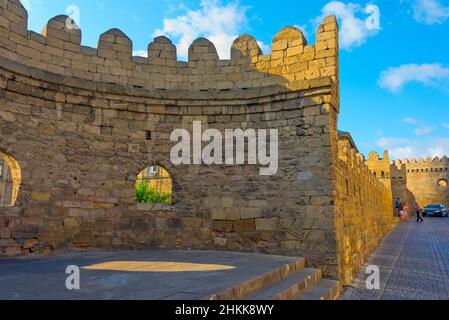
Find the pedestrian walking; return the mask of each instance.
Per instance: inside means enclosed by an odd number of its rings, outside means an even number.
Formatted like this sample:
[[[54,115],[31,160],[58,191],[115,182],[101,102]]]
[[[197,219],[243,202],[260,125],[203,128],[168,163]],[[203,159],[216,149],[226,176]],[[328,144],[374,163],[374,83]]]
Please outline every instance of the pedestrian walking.
[[[408,221],[408,207],[407,203],[403,201],[400,206],[399,211],[399,216],[401,221]]]
[[[415,204],[415,208],[417,219],[417,223],[422,222],[423,222],[423,220],[421,216],[421,208],[417,201]]]

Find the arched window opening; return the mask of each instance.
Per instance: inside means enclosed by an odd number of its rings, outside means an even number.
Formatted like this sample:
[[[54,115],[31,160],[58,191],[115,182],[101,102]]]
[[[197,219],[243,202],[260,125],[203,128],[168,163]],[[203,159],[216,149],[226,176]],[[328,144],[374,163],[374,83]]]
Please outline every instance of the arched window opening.
[[[136,186],[136,203],[159,204],[172,204],[172,182],[171,177],[169,173],[165,168],[158,166],[149,166],[142,171],[141,171],[137,177]]]
[[[22,178],[21,174],[21,170],[18,161],[12,157],[0,151],[0,206],[13,206],[16,202],[20,187]]]
[[[447,187],[448,185],[448,181],[444,179],[440,179],[438,182],[438,186],[441,187]]]

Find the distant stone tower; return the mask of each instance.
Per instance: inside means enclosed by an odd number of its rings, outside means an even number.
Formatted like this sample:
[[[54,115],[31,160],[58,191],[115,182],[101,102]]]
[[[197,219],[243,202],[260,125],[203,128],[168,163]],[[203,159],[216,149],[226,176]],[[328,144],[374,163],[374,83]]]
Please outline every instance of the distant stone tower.
[[[371,152],[367,164],[371,171],[375,174],[378,179],[391,188],[393,199],[398,197],[409,204],[410,209],[409,213],[414,214],[413,206],[416,200],[422,207],[431,204],[444,204],[449,206],[449,162],[447,157],[439,158],[428,158],[424,160],[423,158],[390,161],[388,157],[388,152],[384,152],[384,158],[381,160],[376,152]]]
[[[381,160],[377,152],[371,152],[366,163],[368,167],[373,173],[379,181],[380,181],[390,190],[392,189],[391,180],[391,173],[389,155],[388,151],[385,151]]]
[[[449,188],[448,184],[449,178],[449,161],[447,157],[439,158],[437,157],[433,159],[429,157],[427,159],[419,158],[418,160],[414,159],[400,160],[395,161],[391,164],[392,170],[392,184],[396,190],[404,190],[404,187],[411,192],[421,206],[425,206],[429,204],[444,204],[449,207]]]

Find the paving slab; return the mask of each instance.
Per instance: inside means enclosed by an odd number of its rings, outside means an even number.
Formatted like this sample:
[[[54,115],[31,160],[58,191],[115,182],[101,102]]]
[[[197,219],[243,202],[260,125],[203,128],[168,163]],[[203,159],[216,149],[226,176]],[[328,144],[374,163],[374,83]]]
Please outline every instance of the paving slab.
[[[178,251],[150,250],[148,251],[130,251],[71,253],[56,256],[36,257],[4,258],[0,259],[0,299],[5,300],[17,299],[21,300],[38,299],[48,300],[67,299],[111,300],[115,299],[162,300],[194,300],[203,299],[247,280],[296,261],[299,257],[292,257],[212,251]],[[80,290],[73,291],[67,290],[65,283],[68,276],[65,272],[68,265],[74,265],[80,267]],[[165,262],[167,266],[167,271],[159,270],[164,267]],[[91,266],[95,269],[84,269]]]
[[[341,299],[346,300],[449,300],[449,218],[425,218],[424,223],[418,223],[411,221],[398,224],[385,238],[377,249],[369,258],[366,265],[362,268],[351,287],[344,292]],[[365,283],[368,276],[365,272],[367,265],[377,265],[380,270],[380,290],[368,290]]]

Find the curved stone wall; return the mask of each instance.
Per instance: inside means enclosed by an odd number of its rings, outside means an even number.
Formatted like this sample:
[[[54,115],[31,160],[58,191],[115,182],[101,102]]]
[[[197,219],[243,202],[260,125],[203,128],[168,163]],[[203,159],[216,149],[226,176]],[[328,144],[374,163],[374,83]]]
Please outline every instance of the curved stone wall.
[[[27,30],[27,13],[18,0],[0,0],[0,155],[15,164],[17,199],[13,207],[0,208],[0,255],[37,254],[61,252],[66,250],[144,248],[216,249],[305,256],[310,266],[320,266],[327,277],[339,278],[346,284],[390,226],[391,190],[372,175],[354,150],[342,148],[338,140],[339,85],[338,72],[338,27],[335,17],[326,17],[319,27],[315,45],[308,45],[301,31],[292,27],[283,28],[273,39],[272,54],[263,55],[255,39],[247,35],[238,36],[231,48],[231,60],[219,60],[215,46],[206,39],[196,39],[189,48],[189,62],[177,62],[175,46],[166,37],[158,37],[148,47],[148,58],[132,57],[132,42],[121,30],[111,29],[100,36],[97,49],[81,46],[82,32],[63,16],[51,18],[41,35]],[[203,129],[216,129],[223,134],[226,129],[277,129],[279,133],[279,168],[275,176],[261,176],[257,165],[172,165],[170,152],[175,143],[169,140],[174,129],[187,129],[191,134],[193,121],[201,121]],[[149,165],[160,165],[170,172],[173,185],[173,206],[135,204],[135,185],[137,174]],[[379,211],[386,215],[378,220]]]
[[[330,17],[325,19],[318,29],[315,45],[308,45],[301,31],[292,27],[286,27],[274,37],[271,54],[263,55],[255,39],[247,35],[238,37],[231,48],[231,60],[219,60],[216,49],[210,41],[202,38],[195,40],[190,47],[188,62],[176,61],[176,48],[167,37],[157,37],[148,47],[148,58],[132,57],[132,41],[121,31],[117,29],[108,30],[100,36],[97,48],[81,46],[82,33],[68,16],[58,16],[51,19],[40,35],[27,29],[27,13],[18,0],[1,0],[0,5],[0,36],[1,56],[20,63],[67,77],[160,90],[178,89],[195,91],[245,89],[277,85],[293,90],[306,88],[317,83],[324,77],[331,77],[335,82],[338,71],[338,67],[335,57],[338,50],[338,43],[335,35],[337,27],[334,18]]]
[[[271,55],[262,55],[256,41],[248,35],[240,36],[234,43],[230,61],[219,60],[213,45],[205,39],[197,39],[190,48],[188,62],[176,62],[176,49],[167,38],[157,38],[149,47],[149,59],[131,57],[132,43],[120,30],[113,29],[102,34],[97,49],[80,46],[81,30],[66,30],[64,15],[51,19],[41,35],[27,30],[27,14],[18,0],[0,0],[0,152],[18,161],[22,179],[15,207],[0,208],[0,254],[50,253],[91,248],[181,248],[250,251],[306,256],[310,265],[322,267],[327,276],[338,277],[338,254],[334,221],[334,158],[337,142],[337,122],[339,106],[338,71],[338,29],[335,17],[327,17],[319,27],[316,45],[308,45],[299,29],[287,27],[274,37]],[[185,165],[175,166],[170,162],[171,132],[179,127],[191,131],[193,121],[201,121],[203,129],[279,129],[279,170],[275,176],[261,176],[256,165]],[[146,165],[161,165],[169,171],[173,182],[174,202],[171,206],[135,204],[135,178]]]

